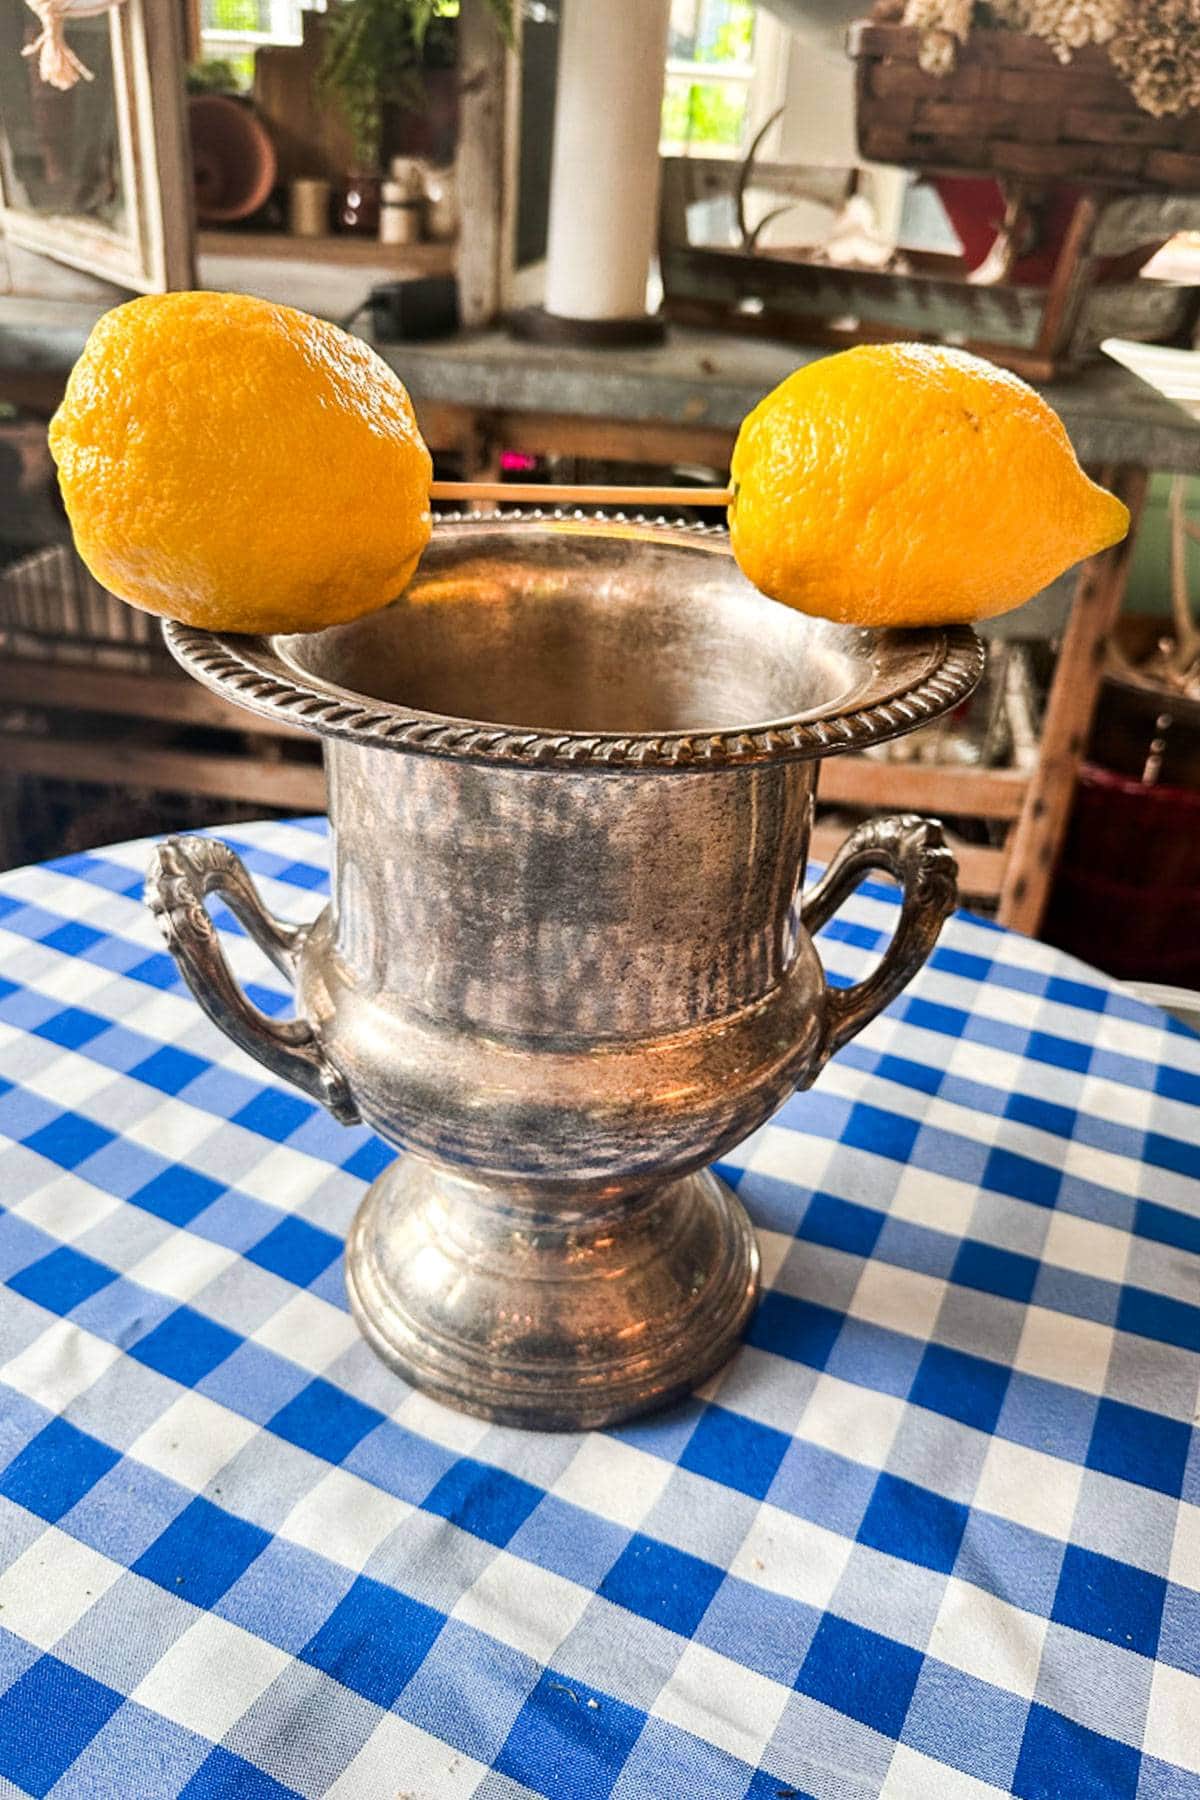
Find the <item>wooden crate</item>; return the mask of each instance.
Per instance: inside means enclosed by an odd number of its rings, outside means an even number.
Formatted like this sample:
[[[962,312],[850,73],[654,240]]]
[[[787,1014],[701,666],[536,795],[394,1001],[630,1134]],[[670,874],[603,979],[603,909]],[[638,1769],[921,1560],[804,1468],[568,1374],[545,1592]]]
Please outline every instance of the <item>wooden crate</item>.
[[[975,29],[958,54],[956,67],[944,76],[926,73],[918,61],[922,33],[915,27],[860,21],[851,27],[847,46],[856,63],[856,112],[859,149],[866,160],[952,173],[972,173],[1080,183],[1090,187],[1133,191],[1200,188],[1200,113],[1155,118],[1139,108],[1101,46],[1085,46],[1064,65],[1042,40],[1015,31]]]
[[[158,619],[117,599],[94,579],[70,545],[54,545],[12,563],[0,573],[0,633],[23,653],[42,656],[53,661],[85,663],[111,669],[145,669],[169,665]]]
[[[1139,279],[1136,271],[1154,246],[1180,231],[1200,229],[1200,195],[1132,194],[1104,190],[1086,193],[1078,203],[1049,287],[1024,286],[1006,278],[980,283],[956,259],[907,257],[904,270],[832,267],[817,251],[737,248],[689,241],[689,209],[695,201],[731,189],[738,176],[737,164],[698,177],[685,157],[663,163],[660,247],[665,312],[682,323],[835,345],[892,338],[961,343],[1033,380],[1048,380],[1095,357],[1108,336],[1157,343],[1188,339],[1197,315],[1200,291],[1184,285]],[[1120,259],[1129,263],[1127,279],[1095,281],[1096,268]]]

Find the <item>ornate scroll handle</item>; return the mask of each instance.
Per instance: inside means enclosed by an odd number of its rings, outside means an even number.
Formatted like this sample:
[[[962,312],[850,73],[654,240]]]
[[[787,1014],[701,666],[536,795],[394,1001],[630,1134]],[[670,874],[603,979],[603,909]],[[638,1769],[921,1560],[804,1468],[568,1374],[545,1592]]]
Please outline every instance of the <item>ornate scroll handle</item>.
[[[811,934],[816,934],[870,870],[879,869],[891,874],[902,885],[903,897],[897,929],[878,966],[868,977],[848,988],[826,987],[823,1062],[851,1039],[905,987],[928,957],[957,898],[957,866],[938,822],[905,814],[868,821],[856,828],[841,846],[823,876],[802,901],[802,921]]]
[[[190,836],[169,838],[155,850],[147,875],[145,897],[169,948],[199,1005],[227,1036],[276,1075],[286,1079],[326,1106],[342,1124],[356,1123],[359,1116],[345,1079],[328,1057],[311,1022],[306,1019],[272,1020],[254,1007],[233,978],[203,900],[213,891],[221,894],[254,941],[291,983],[308,927],[287,926],[267,912],[242,862],[226,844],[214,839]]]

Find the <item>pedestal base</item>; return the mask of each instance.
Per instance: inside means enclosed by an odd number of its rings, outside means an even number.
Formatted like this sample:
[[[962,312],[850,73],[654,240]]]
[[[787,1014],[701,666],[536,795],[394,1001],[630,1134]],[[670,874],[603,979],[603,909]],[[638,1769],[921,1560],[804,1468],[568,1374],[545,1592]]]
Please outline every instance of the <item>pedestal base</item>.
[[[519,340],[558,345],[597,348],[637,348],[660,344],[666,340],[667,321],[659,314],[607,319],[582,319],[553,314],[540,307],[532,307],[510,313],[506,321],[510,334]]]
[[[733,1350],[758,1294],[759,1258],[752,1228],[738,1200],[709,1170],[615,1207],[554,1216],[513,1209],[484,1187],[460,1181],[411,1154],[400,1158],[372,1185],[358,1213],[347,1244],[346,1277],[352,1311],[365,1337],[382,1359],[420,1388],[453,1407],[509,1425],[554,1430],[596,1428],[666,1404],[689,1391],[722,1364]]]

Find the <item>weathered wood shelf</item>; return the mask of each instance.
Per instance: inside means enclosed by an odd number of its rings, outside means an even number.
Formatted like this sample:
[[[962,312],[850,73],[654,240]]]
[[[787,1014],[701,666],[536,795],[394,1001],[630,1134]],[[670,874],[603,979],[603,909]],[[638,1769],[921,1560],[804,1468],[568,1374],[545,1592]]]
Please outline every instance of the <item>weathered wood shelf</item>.
[[[320,765],[272,763],[245,756],[215,754],[65,737],[12,737],[0,733],[0,756],[6,774],[29,774],[97,785],[172,793],[195,793],[283,808],[319,812],[325,809],[324,771]]]
[[[325,807],[324,775],[314,738],[303,730],[258,718],[167,667],[160,672],[127,671],[7,654],[0,636],[0,705],[20,712],[19,728],[0,731],[0,766],[7,775],[23,774],[110,788],[207,795],[274,808],[320,811]],[[194,740],[182,748],[156,729],[152,733],[80,732],[81,721],[90,715],[94,722],[140,720],[152,727],[185,729]],[[228,746],[230,733],[237,735],[241,748]],[[309,754],[296,757],[297,739]]]
[[[311,740],[311,735],[298,728],[261,718],[207,690],[181,674],[126,672],[67,662],[0,655],[0,704],[83,713],[90,712],[171,723],[201,725],[270,737]]]
[[[376,239],[333,235],[314,239],[294,237],[283,233],[207,229],[197,233],[197,253],[203,257],[316,262],[346,266],[387,268],[399,276],[449,275],[455,269],[455,244],[427,242],[407,245],[387,245]]]
[[[858,756],[837,756],[822,762],[819,780],[819,798],[824,802],[865,809],[905,808],[922,812],[1012,821],[1020,817],[1030,780],[1021,771],[884,761]]]

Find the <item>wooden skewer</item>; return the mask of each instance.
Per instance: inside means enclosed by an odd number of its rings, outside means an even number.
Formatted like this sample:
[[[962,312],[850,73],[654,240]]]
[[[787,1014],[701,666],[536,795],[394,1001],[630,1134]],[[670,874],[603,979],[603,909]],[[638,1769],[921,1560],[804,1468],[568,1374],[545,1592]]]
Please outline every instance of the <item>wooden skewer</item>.
[[[548,507],[591,505],[644,508],[713,507],[725,508],[730,504],[731,492],[725,488],[577,485],[467,481],[433,481],[430,498],[470,505],[478,503],[531,503]]]

